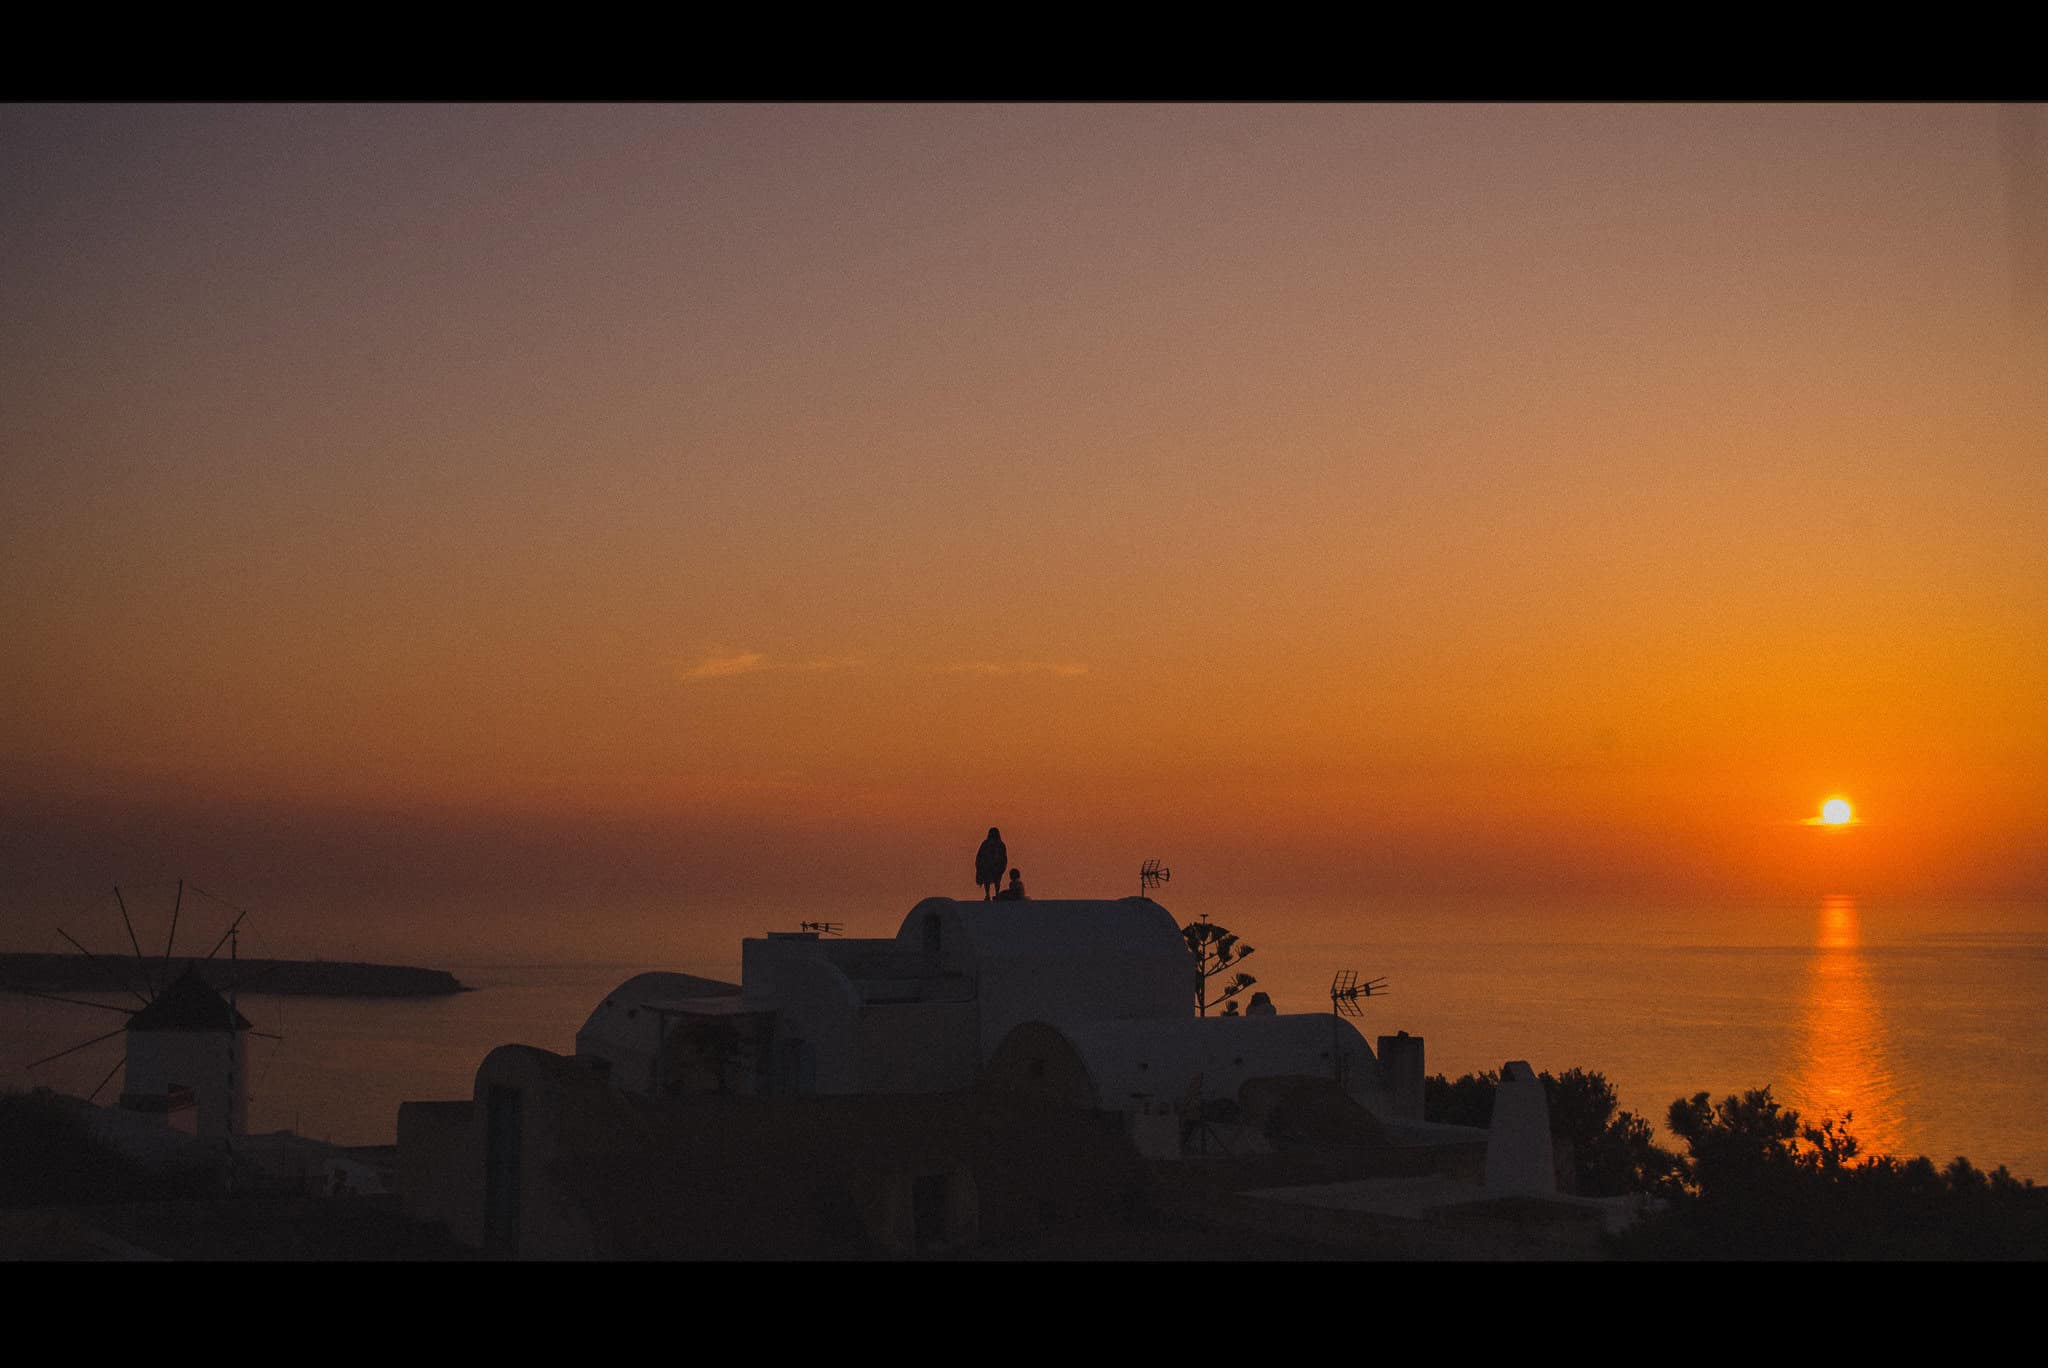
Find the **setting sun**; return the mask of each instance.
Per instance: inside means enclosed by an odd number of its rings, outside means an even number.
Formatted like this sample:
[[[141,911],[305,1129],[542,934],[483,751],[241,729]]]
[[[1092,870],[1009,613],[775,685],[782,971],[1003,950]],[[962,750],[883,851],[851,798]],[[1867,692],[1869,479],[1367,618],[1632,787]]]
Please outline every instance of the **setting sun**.
[[[1851,821],[1853,815],[1851,806],[1845,799],[1833,798],[1826,801],[1821,808],[1821,823],[1827,825],[1845,825]]]

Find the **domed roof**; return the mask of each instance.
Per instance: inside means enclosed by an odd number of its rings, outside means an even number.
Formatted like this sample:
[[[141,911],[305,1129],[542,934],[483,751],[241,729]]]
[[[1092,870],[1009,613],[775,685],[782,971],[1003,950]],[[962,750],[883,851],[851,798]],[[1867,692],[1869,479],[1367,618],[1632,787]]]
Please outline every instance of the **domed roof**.
[[[189,964],[182,974],[147,1006],[129,1019],[126,1029],[132,1031],[178,1030],[205,1031],[250,1030],[251,1024],[205,981],[195,966]]]

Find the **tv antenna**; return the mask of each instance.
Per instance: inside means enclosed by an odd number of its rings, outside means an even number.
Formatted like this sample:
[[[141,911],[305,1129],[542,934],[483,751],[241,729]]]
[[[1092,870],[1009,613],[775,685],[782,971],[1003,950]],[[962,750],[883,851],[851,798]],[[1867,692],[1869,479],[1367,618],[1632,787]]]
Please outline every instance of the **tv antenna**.
[[[843,931],[843,923],[826,921],[814,922],[805,921],[800,923],[800,931],[830,936],[840,936]]]
[[[1333,1074],[1340,1087],[1344,1080],[1342,1041],[1340,1024],[1343,1017],[1362,1017],[1362,1012],[1357,1003],[1358,998],[1384,995],[1388,988],[1384,976],[1362,983],[1356,971],[1342,970],[1334,975],[1330,991],[1333,1013],[1333,1047],[1332,1054]]]
[[[1357,998],[1386,995],[1387,981],[1384,976],[1365,982],[1360,982],[1356,971],[1344,970],[1334,976],[1330,991],[1334,1012],[1344,1016],[1361,1017],[1363,1013],[1357,1005]]]
[[[188,883],[178,880],[165,945],[160,955],[148,956],[141,950],[135,924],[119,885],[112,889],[133,957],[96,955],[60,926],[56,933],[84,958],[106,987],[77,990],[132,997],[141,1005],[135,1008],[66,996],[12,983],[0,982],[0,990],[74,1006],[119,1013],[132,1019],[153,1008],[176,980],[174,956],[175,940]],[[238,913],[204,956],[184,958],[188,971],[215,958],[222,946],[229,946],[231,960],[238,959],[238,931],[249,913],[192,884],[189,890]],[[27,1072],[127,1034],[125,1025],[24,1065]],[[123,1053],[86,1097],[93,1102],[127,1063],[125,1040]],[[238,969],[229,969],[229,1023],[237,1019]],[[269,1040],[282,1040],[281,1036],[266,1032],[250,1031]]]
[[[1141,888],[1140,897],[1148,897],[1150,890],[1170,881],[1171,871],[1162,865],[1161,861],[1155,858],[1144,861],[1140,872]]]

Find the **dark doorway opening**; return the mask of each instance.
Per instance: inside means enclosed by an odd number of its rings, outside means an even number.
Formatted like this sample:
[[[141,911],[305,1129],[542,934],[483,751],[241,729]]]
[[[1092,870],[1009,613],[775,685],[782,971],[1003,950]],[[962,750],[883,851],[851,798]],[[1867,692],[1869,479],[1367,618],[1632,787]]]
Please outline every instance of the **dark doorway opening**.
[[[516,1089],[493,1085],[487,1090],[486,1107],[485,1239],[487,1249],[506,1254],[517,1254],[520,1219],[521,1155],[521,1093]]]

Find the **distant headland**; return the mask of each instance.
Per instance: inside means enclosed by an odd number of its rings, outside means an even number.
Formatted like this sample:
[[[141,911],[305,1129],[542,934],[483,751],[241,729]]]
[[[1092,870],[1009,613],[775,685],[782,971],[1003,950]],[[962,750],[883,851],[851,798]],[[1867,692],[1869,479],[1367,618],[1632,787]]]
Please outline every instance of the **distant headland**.
[[[217,959],[189,961],[212,987],[224,993],[231,989],[261,995],[400,998],[450,995],[470,991],[446,970],[366,963],[242,958],[236,961]],[[10,987],[42,992],[61,991],[102,993],[121,990],[115,976],[132,971],[132,962],[105,956],[93,959],[73,954],[0,952],[0,992]],[[150,961],[151,972],[159,971],[159,961]]]

